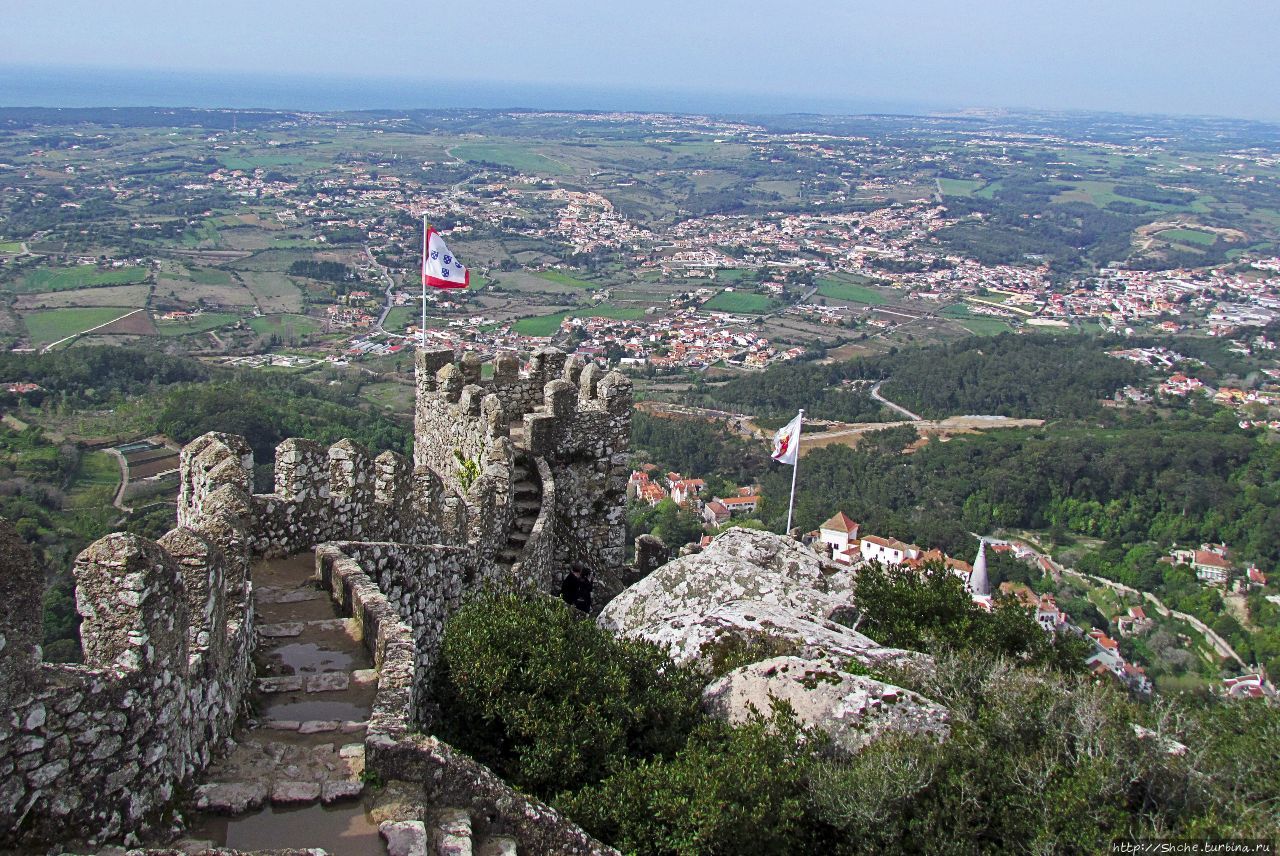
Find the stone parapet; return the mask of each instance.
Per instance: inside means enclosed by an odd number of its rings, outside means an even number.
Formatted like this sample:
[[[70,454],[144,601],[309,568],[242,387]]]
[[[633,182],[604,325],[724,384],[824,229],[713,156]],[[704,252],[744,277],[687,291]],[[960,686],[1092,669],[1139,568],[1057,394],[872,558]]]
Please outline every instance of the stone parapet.
[[[4,615],[0,625],[4,712],[0,725],[0,849],[37,846],[52,841],[131,841],[152,827],[179,789],[189,784],[231,732],[252,676],[253,621],[242,520],[234,513],[236,495],[243,497],[240,457],[234,445],[216,439],[186,458],[203,462],[188,483],[225,500],[221,514],[188,508],[182,524],[156,542],[120,533],[97,541],[78,556],[74,568],[84,662],[78,665],[42,663],[30,640],[38,639],[39,609],[23,615]],[[8,522],[0,522],[0,576],[41,589],[39,576]]]

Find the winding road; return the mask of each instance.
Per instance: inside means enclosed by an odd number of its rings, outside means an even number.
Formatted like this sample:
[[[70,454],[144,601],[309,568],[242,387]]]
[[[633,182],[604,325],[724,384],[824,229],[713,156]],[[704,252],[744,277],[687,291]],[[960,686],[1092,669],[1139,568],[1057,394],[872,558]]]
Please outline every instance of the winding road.
[[[913,421],[924,421],[922,417],[891,401],[883,397],[879,392],[881,385],[886,381],[882,380],[874,384],[871,390],[871,396],[877,401]]]

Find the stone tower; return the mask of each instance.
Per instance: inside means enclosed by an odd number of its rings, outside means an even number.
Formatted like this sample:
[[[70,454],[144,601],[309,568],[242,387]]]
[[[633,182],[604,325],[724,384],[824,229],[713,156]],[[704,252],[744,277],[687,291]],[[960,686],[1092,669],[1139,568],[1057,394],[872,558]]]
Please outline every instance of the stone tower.
[[[439,473],[447,488],[465,496],[474,495],[482,481],[492,488],[491,501],[475,524],[475,536],[486,540],[481,549],[500,565],[509,565],[514,576],[553,593],[571,562],[580,562],[592,569],[596,582],[596,604],[602,604],[621,590],[625,555],[626,481],[633,395],[630,379],[552,348],[535,351],[524,369],[515,353],[503,352],[494,357],[492,378],[483,379],[481,362],[471,353],[456,361],[450,349],[418,353],[414,464]]]

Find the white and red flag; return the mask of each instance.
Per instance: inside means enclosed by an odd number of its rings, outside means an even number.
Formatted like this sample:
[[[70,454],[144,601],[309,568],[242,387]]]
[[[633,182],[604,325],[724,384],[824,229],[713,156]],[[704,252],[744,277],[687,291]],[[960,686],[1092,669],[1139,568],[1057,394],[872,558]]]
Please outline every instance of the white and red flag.
[[[772,458],[780,463],[796,466],[799,452],[801,428],[803,419],[803,411],[776,433],[773,442]]]
[[[469,284],[469,272],[451,252],[439,232],[432,227],[428,227],[424,239],[424,247],[422,269],[423,285],[437,288],[456,289],[466,288]]]

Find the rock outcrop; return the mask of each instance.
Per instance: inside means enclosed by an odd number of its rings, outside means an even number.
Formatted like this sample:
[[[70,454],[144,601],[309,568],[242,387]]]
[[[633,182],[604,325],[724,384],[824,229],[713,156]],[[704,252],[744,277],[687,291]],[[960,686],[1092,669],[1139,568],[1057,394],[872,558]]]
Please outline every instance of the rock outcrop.
[[[913,692],[865,676],[844,672],[828,661],[781,656],[737,668],[705,688],[703,705],[711,714],[736,724],[748,721],[754,713],[768,715],[775,700],[789,703],[799,724],[807,729],[826,733],[835,748],[853,754],[887,732],[927,735],[943,740],[949,733],[947,709]]]
[[[648,640],[663,646],[677,662],[697,662],[711,672],[724,658],[740,658],[748,651],[760,652],[756,659],[785,654],[813,658],[851,659],[868,666],[924,660],[927,655],[882,646],[866,636],[833,621],[831,616],[852,606],[853,573],[823,560],[817,553],[791,539],[771,533],[734,528],[717,538],[704,551],[667,563],[614,599],[599,615],[600,625],[622,636]]]

